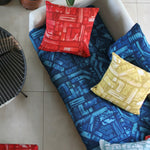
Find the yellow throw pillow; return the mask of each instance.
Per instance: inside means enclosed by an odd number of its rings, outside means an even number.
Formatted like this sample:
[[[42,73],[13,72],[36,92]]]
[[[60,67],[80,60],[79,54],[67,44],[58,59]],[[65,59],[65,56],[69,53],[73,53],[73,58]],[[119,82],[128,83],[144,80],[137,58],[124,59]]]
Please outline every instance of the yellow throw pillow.
[[[121,108],[125,110],[134,114],[140,114],[140,109],[146,97],[150,92],[150,73],[149,73],[138,67],[124,60],[114,53],[112,53],[112,60],[110,65],[108,69],[102,79],[97,85],[90,89],[95,93],[95,94],[111,102]]]

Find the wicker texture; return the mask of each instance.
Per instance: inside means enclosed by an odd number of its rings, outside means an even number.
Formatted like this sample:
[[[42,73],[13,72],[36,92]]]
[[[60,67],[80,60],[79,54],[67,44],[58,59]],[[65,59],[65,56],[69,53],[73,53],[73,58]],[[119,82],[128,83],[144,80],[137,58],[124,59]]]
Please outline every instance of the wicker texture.
[[[26,72],[26,64],[24,55],[22,49],[20,45],[12,35],[2,28],[0,26],[0,106],[4,104],[16,96],[21,90],[25,80]]]
[[[10,2],[12,0],[0,0],[0,5],[4,5]]]

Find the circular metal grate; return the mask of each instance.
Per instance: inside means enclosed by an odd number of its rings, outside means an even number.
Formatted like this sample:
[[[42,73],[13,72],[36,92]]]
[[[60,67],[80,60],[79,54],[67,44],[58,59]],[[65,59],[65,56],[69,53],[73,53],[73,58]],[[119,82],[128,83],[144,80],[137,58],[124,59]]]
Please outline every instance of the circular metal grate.
[[[11,100],[13,98],[20,92],[24,83],[26,75],[26,63],[23,51],[20,45],[12,35],[8,32],[2,28],[0,26],[0,106]]]

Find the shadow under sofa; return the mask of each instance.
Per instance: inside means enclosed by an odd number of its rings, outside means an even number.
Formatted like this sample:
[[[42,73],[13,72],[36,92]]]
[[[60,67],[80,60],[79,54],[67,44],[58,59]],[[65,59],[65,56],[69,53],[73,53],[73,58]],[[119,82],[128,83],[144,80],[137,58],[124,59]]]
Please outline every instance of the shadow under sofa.
[[[115,9],[113,5],[110,0],[103,1],[95,2],[96,6],[100,7],[101,18],[98,14],[95,20],[91,36],[89,47],[91,56],[87,58],[83,58],[74,55],[63,53],[48,52],[38,49],[42,41],[46,26],[40,24],[40,27],[36,26],[31,29],[29,35],[32,43],[42,63],[46,69],[52,81],[56,87],[66,106],[68,111],[71,116],[74,123],[82,139],[88,150],[99,150],[99,140],[103,139],[111,143],[122,143],[139,141],[144,140],[145,136],[150,134],[150,118],[149,120],[150,112],[150,101],[146,100],[145,101],[141,109],[141,115],[135,115],[125,111],[105,100],[97,96],[90,91],[90,88],[97,84],[102,78],[108,67],[110,63],[107,53],[109,46],[114,43],[114,39],[116,40],[128,31],[135,24],[127,13],[122,3],[117,0],[116,1]],[[116,9],[120,11],[120,18],[115,17],[111,11],[113,11]],[[109,19],[109,13],[111,14],[113,18]],[[120,26],[116,32],[116,26]],[[107,15],[106,10],[110,10],[110,11]],[[30,24],[32,24],[32,20],[30,18]],[[113,21],[113,25],[111,25],[111,20]],[[122,22],[125,22],[122,26]],[[105,23],[104,25],[103,20]]]

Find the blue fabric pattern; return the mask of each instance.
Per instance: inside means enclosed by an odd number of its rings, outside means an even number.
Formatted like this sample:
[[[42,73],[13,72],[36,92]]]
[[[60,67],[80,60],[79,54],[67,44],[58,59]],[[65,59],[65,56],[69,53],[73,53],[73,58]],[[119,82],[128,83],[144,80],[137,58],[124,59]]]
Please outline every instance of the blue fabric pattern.
[[[108,56],[106,51],[109,47],[114,41],[101,20],[98,14],[94,23],[93,29],[89,46],[91,57],[85,58],[69,54],[64,53],[50,52],[43,51],[38,49],[43,37],[45,29],[45,26],[37,29],[32,30],[29,35],[35,49],[41,61],[45,67],[52,81],[58,90],[69,112],[80,135],[88,150],[99,150],[99,140],[104,139],[112,143],[122,143],[132,141],[136,141],[143,140],[144,136],[150,134],[150,101],[146,100],[141,110],[140,116],[135,115],[127,112],[108,102],[97,96],[90,91],[90,88],[97,84],[102,78],[110,63]]]
[[[100,146],[101,150],[150,150],[150,139],[147,140],[138,142],[134,142],[119,144],[111,144],[108,142],[104,140],[100,140]]]
[[[147,41],[145,36],[142,31],[139,24],[135,24],[129,32],[118,40],[112,45],[110,47],[108,53],[109,58],[111,59],[112,55],[112,52],[114,52],[124,59],[140,67],[145,70],[150,72],[150,46]]]

